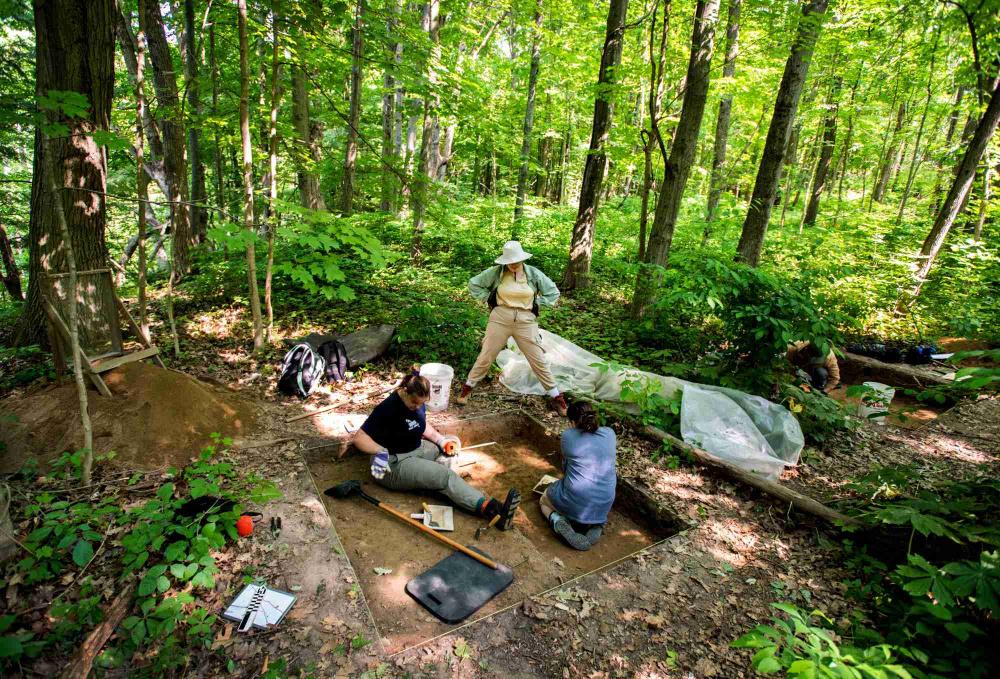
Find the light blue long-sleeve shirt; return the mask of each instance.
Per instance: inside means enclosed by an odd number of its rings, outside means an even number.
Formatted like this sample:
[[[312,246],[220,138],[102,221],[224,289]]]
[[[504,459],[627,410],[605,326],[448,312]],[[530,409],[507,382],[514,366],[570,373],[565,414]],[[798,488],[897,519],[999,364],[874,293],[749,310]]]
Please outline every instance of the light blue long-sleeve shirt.
[[[548,277],[537,268],[524,264],[528,284],[535,293],[535,299],[540,306],[554,306],[560,295],[558,288]],[[499,285],[504,267],[500,264],[489,268],[469,280],[469,289],[471,294],[476,300],[486,302]]]

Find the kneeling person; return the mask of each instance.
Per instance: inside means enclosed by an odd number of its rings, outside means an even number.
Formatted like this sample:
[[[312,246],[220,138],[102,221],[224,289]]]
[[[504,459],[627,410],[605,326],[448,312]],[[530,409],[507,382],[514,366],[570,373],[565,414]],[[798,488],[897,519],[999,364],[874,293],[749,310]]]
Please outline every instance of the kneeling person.
[[[589,550],[599,540],[615,497],[616,483],[616,434],[608,427],[599,427],[593,406],[584,402],[576,402],[568,408],[568,417],[575,426],[563,432],[561,439],[564,477],[550,485],[540,499],[541,511],[555,531],[573,548],[583,551]]]
[[[430,394],[430,385],[426,378],[412,373],[404,378],[399,388],[374,409],[355,435],[353,443],[359,450],[372,456],[371,472],[377,483],[392,490],[428,490],[442,493],[460,508],[489,520],[499,516],[498,527],[502,530],[510,529],[520,498],[519,490],[511,489],[503,503],[484,495],[449,468],[450,459],[445,455],[443,445],[449,439],[426,422],[426,403]]]

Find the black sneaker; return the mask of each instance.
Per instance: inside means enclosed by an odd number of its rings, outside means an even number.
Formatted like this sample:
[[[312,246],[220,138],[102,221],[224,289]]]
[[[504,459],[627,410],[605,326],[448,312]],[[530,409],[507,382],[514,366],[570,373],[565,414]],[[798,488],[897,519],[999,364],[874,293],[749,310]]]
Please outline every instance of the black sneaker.
[[[521,500],[520,492],[516,489],[510,489],[500,511],[500,520],[497,525],[500,530],[505,531],[512,528],[514,517]]]

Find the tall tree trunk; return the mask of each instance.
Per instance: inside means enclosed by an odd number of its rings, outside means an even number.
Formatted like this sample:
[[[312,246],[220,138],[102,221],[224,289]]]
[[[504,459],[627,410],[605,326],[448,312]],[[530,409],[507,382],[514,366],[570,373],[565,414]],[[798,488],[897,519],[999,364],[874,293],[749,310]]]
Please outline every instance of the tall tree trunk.
[[[955,101],[949,119],[945,140],[945,147],[943,154],[952,154],[951,145],[957,125],[957,121],[959,116],[961,105],[966,90],[965,86],[958,86]],[[930,204],[930,212],[935,215],[939,208],[941,188],[941,183],[945,172],[944,168],[943,155],[939,153],[934,187],[932,191]]]
[[[24,297],[20,279],[20,274],[13,253],[10,241],[6,232],[0,223],[0,259],[2,259],[4,270],[2,277],[4,286],[12,300],[23,301]]]
[[[147,106],[144,111],[143,118],[143,128],[148,146],[145,150],[144,157],[144,166],[148,177],[157,183],[164,195],[169,195],[170,191],[168,186],[164,164],[162,160],[164,154],[162,140],[155,122]],[[120,8],[120,4],[116,2],[115,25],[115,30],[130,82],[134,88],[136,84],[137,74],[136,39],[132,32],[130,20],[126,18]]]
[[[703,242],[707,241],[710,236],[711,225],[714,220],[722,190],[723,170],[725,164],[733,96],[727,93],[720,100],[715,133],[710,188],[706,208],[706,224],[703,235]],[[725,61],[722,74],[725,79],[732,79],[735,74],[735,61],[738,55],[739,17],[742,0],[730,0],[727,20]]]
[[[837,122],[839,107],[839,96],[842,84],[842,78],[835,77],[829,94],[819,157],[815,170],[808,202],[803,219],[803,225],[813,226],[818,215],[821,196],[826,187],[826,183],[836,142]]]
[[[975,242],[980,242],[983,228],[987,217],[987,210],[991,200],[992,176],[993,164],[988,161],[983,173],[983,194],[980,202],[979,213],[974,229],[973,238]]]
[[[312,120],[310,100],[310,74],[312,67],[306,60],[305,56],[309,50],[311,37],[320,22],[316,16],[323,10],[316,0],[310,0],[302,4],[302,10],[305,14],[297,41],[297,57],[291,69],[293,122],[296,133],[296,144],[297,182],[302,206],[310,209],[325,211],[327,207],[321,190],[317,168],[321,158],[320,142],[322,135],[320,126]]]
[[[920,251],[921,263],[917,270],[912,288],[908,293],[900,297],[896,309],[897,313],[902,313],[916,300],[954,221],[966,199],[976,174],[976,170],[990,140],[1000,121],[1000,79],[996,77],[988,105],[977,125],[956,172],[954,180],[948,194]]]
[[[352,30],[352,57],[350,99],[350,106],[348,120],[347,142],[345,152],[344,175],[341,196],[341,210],[344,215],[350,216],[353,212],[355,174],[358,148],[358,128],[360,124],[361,88],[362,71],[361,66],[363,55],[363,27],[365,5],[364,0],[356,0],[355,21]]]
[[[716,23],[718,18],[719,0],[700,0],[696,4],[689,62],[681,114],[674,135],[670,155],[665,164],[664,173],[651,230],[646,262],[653,267],[666,266],[684,192],[696,154],[698,138],[707,100]],[[652,298],[660,278],[657,271],[644,264],[639,269],[631,310],[634,317],[641,317]]]
[[[63,206],[62,194],[67,185],[57,186],[56,173],[61,173],[60,180],[65,180],[65,174],[59,166],[52,162],[52,168],[47,174],[50,182],[48,187],[56,223],[59,228],[59,233],[68,273],[68,289],[66,293],[71,355],[84,441],[82,446],[81,481],[84,485],[90,485],[93,459],[93,438],[86,384],[84,380],[82,364],[85,359],[81,346],[80,322],[78,309],[80,288],[78,278],[78,269],[69,227]],[[42,143],[46,145],[51,141],[47,135],[42,135]],[[106,149],[102,149],[104,158],[106,164]],[[47,162],[55,159],[46,157]]]
[[[184,0],[185,46],[185,78],[187,107],[193,121],[188,121],[188,137],[187,141],[189,162],[191,170],[191,182],[190,193],[192,201],[197,204],[190,210],[192,241],[201,242],[206,238],[208,216],[205,204],[207,198],[205,182],[205,176],[200,147],[201,107],[199,81],[199,71],[196,44],[194,0]]]
[[[595,99],[592,131],[589,150],[585,164],[579,200],[579,207],[572,234],[569,257],[561,285],[564,291],[587,287],[589,283],[589,274],[600,193],[606,166],[605,146],[607,142],[613,113],[612,90],[616,81],[616,71],[621,59],[626,18],[629,0],[611,0],[607,21],[606,35],[599,72],[597,92]]]
[[[647,230],[650,207],[650,195],[653,188],[654,175],[653,168],[653,153],[658,152],[665,163],[667,159],[659,127],[659,119],[664,87],[664,77],[671,8],[671,0],[664,0],[658,52],[656,44],[658,0],[653,9],[648,45],[648,52],[650,63],[650,81],[647,102],[649,117],[648,129],[644,129],[640,134],[644,157],[643,185],[640,191],[641,197],[639,239],[637,258],[640,262],[646,261]]]
[[[216,206],[221,216],[226,214],[226,205],[224,185],[223,158],[218,126],[214,126],[214,153],[213,157],[216,188]],[[212,117],[218,116],[219,86],[219,70],[216,56],[214,22],[209,27],[210,56],[211,64],[212,90]]]
[[[902,145],[900,137],[903,129],[907,106],[905,102],[900,104],[897,113],[896,120],[889,146],[889,152],[880,167],[871,200],[880,203],[884,200],[890,178],[898,168],[902,155],[901,149]]]
[[[420,258],[429,182],[436,174],[436,168],[432,166],[432,158],[437,155],[437,142],[434,138],[434,132],[437,127],[437,111],[439,103],[439,96],[437,92],[437,71],[440,61],[440,42],[439,38],[440,22],[439,12],[441,0],[428,0],[424,6],[423,25],[430,38],[431,48],[427,68],[428,92],[424,99],[423,122],[419,164],[411,192],[411,210],[413,214],[413,231],[411,247],[411,255],[415,260]]]
[[[838,175],[837,206],[832,225],[836,227],[839,219],[843,202],[843,191],[845,178],[848,173],[848,167],[853,141],[855,119],[857,112],[855,104],[857,90],[860,85],[861,73],[864,67],[864,63],[862,63],[857,76],[852,86],[849,104],[848,127],[847,131],[838,160],[839,171]]]
[[[263,329],[260,300],[256,272],[254,214],[253,151],[249,120],[249,81],[247,19],[247,7],[246,0],[237,0],[238,10],[239,53],[240,69],[240,104],[239,108],[242,152],[243,212],[243,225],[248,234],[246,248],[249,292],[252,318],[254,352],[263,347]]]
[[[137,163],[136,181],[139,204],[137,209],[138,219],[138,227],[136,247],[138,251],[138,324],[144,339],[148,342],[150,338],[147,320],[147,304],[146,293],[147,263],[145,247],[146,213],[150,206],[148,202],[148,187],[147,178],[143,165],[144,152],[143,123],[146,113],[144,86],[145,53],[146,43],[144,34],[141,30],[137,38],[137,63],[135,88],[136,100],[136,128],[135,143]]]
[[[924,108],[921,117],[916,138],[914,143],[914,147],[906,182],[897,215],[897,224],[901,221],[917,170],[921,151],[920,145],[928,112],[933,94],[932,86],[940,31],[937,31],[929,65],[926,91],[927,95]]]
[[[382,111],[382,129],[383,133],[382,146],[382,177],[380,210],[387,212],[395,212],[398,192],[398,182],[394,172],[398,164],[399,143],[395,138],[397,113],[395,105],[399,91],[396,85],[395,73],[399,66],[402,44],[396,33],[400,10],[400,0],[391,0],[386,21],[386,27],[388,42],[383,78]]]
[[[519,169],[517,190],[514,214],[514,221],[522,218],[529,170],[531,145],[531,137],[534,118],[535,97],[540,58],[541,31],[543,19],[542,8],[542,0],[536,0],[531,53],[529,81],[526,106],[523,127],[523,135],[521,151],[521,161]]]
[[[558,178],[557,197],[556,195],[557,204],[561,205],[565,203],[566,197],[565,187],[566,181],[566,168],[569,161],[572,142],[572,109],[567,106],[567,126],[564,133]]]
[[[269,222],[267,233],[267,241],[268,247],[265,274],[265,307],[267,318],[265,341],[269,343],[272,337],[274,316],[272,298],[272,284],[275,238],[280,219],[277,210],[277,179],[278,133],[277,124],[282,94],[280,86],[279,36],[278,27],[280,9],[278,0],[272,0],[271,5],[272,50],[270,76],[270,125],[268,137],[269,141],[269,204],[268,208]]]
[[[26,300],[14,334],[16,345],[45,344],[47,323],[42,303],[43,274],[64,273],[67,269],[67,251],[73,249],[76,269],[86,270],[105,267],[108,255],[105,241],[107,170],[107,151],[94,141],[94,132],[109,130],[114,82],[114,5],[112,0],[94,0],[84,3],[68,0],[34,0],[35,41],[35,92],[38,97],[47,96],[50,91],[71,91],[88,98],[89,108],[82,116],[68,117],[60,111],[47,112],[50,123],[63,125],[68,130],[51,139],[45,138],[40,125],[35,132],[28,242],[29,246],[28,285]],[[58,208],[65,219],[70,242],[66,244],[63,228],[55,213]],[[66,188],[53,192],[53,185]]]
[[[139,0],[139,12],[140,24],[146,35],[158,108],[163,114],[158,123],[162,136],[164,152],[164,165],[169,191],[168,199],[170,203],[174,276],[179,279],[190,270],[190,248],[192,236],[188,186],[186,150],[186,138],[176,77],[158,0]]]
[[[758,265],[777,189],[777,183],[789,136],[795,117],[802,89],[829,0],[808,0],[803,9],[796,36],[781,81],[761,160],[756,177],[748,211],[737,248],[737,259],[753,266]]]

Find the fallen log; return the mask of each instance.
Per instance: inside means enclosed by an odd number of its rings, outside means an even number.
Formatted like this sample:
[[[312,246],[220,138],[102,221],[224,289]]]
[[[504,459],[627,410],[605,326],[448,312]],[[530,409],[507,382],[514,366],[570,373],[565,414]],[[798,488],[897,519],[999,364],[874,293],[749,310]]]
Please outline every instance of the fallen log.
[[[849,372],[853,375],[856,374],[860,381],[871,379],[891,385],[924,389],[930,386],[939,386],[948,385],[954,382],[951,378],[927,368],[915,366],[904,363],[889,363],[870,357],[844,351],[843,358],[843,372]]]
[[[758,489],[799,509],[824,519],[833,524],[859,525],[859,521],[838,512],[811,498],[779,484],[759,477],[732,464],[716,457],[704,450],[689,444],[655,427],[647,426],[642,429],[643,433],[657,441],[667,442],[690,454],[700,462],[724,472],[729,477]]]
[[[75,656],[62,675],[63,679],[86,679],[90,672],[93,662],[115,629],[125,616],[131,607],[136,586],[134,581],[122,590],[105,613],[104,620],[92,631],[81,645]]]

